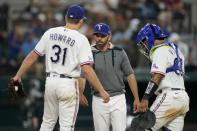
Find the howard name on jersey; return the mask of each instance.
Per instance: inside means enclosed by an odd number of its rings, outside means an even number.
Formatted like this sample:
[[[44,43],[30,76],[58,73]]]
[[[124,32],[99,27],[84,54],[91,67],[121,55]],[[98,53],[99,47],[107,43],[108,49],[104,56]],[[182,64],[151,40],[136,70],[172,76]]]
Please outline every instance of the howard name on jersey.
[[[62,42],[71,46],[73,46],[75,44],[75,40],[70,37],[68,37],[68,36],[56,33],[52,33],[49,35],[49,39],[53,41],[55,41]]]

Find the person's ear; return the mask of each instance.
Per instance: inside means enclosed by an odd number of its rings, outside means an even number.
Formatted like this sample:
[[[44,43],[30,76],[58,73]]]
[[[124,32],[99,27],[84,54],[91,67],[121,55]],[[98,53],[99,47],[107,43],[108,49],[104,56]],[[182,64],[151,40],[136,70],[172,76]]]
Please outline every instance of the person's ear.
[[[64,20],[66,24],[67,22],[67,17],[65,15]]]
[[[83,20],[82,19],[78,21],[80,22],[77,23],[77,25],[80,29],[83,25]]]
[[[112,34],[111,32],[108,38],[108,41],[111,41],[112,39]]]
[[[78,22],[81,24],[85,23],[84,22],[84,20],[82,19]]]

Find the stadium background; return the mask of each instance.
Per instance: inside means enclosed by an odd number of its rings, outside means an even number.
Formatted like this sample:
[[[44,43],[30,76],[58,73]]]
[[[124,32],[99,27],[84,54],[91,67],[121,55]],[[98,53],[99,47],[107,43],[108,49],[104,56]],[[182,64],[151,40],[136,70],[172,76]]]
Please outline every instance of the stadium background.
[[[197,36],[197,0],[0,0],[0,131],[33,131],[32,119],[40,116],[44,86],[45,75],[44,70],[43,58],[40,58],[23,79],[25,89],[28,94],[28,98],[14,103],[9,101],[8,95],[6,91],[7,83],[8,79],[15,74],[24,57],[32,50],[44,31],[51,27],[62,25],[64,25],[64,20],[65,10],[71,3],[77,3],[85,7],[88,20],[80,31],[86,35],[91,43],[92,35],[92,28],[95,23],[100,22],[105,22],[110,24],[113,35],[112,43],[125,49],[136,74],[138,82],[140,97],[141,97],[146,87],[149,77],[149,73],[148,75],[150,63],[136,50],[135,41],[136,31],[147,22],[159,24],[165,32],[172,36],[175,32],[180,37],[169,37],[184,49],[182,50],[186,52],[186,71],[185,82],[187,90],[190,96],[190,110],[187,115],[185,121],[185,126],[184,131],[193,131],[197,130],[197,105],[195,101],[197,98]],[[85,90],[85,93],[88,98],[90,106],[88,108],[80,107],[76,125],[76,131],[93,131],[93,125],[91,107],[91,92],[88,83]],[[127,96],[128,110],[130,112],[132,108],[132,97],[131,92],[128,91],[126,95]]]

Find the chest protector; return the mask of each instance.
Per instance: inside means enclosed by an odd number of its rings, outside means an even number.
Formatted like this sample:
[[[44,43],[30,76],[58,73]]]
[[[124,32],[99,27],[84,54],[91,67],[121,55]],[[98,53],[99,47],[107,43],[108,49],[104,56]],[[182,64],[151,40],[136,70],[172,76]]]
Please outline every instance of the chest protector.
[[[178,46],[177,45],[170,42],[166,42],[168,43],[162,44],[160,45],[155,47],[154,49],[154,47],[151,49],[151,53],[150,54],[152,55],[155,49],[162,46],[169,46],[174,49],[176,54],[176,58],[174,60],[174,64],[166,69],[166,73],[173,72],[174,72],[178,75],[182,75],[180,76],[184,75],[183,61],[180,57],[178,51],[179,53],[178,48]]]
[[[180,76],[184,75],[183,62],[183,61],[180,57],[178,52],[178,48],[177,45],[170,42],[168,42],[167,45],[168,45],[174,49],[176,53],[176,58],[174,59],[174,63],[170,68],[169,66],[166,70],[166,73],[170,72],[174,72],[178,75],[182,75]]]

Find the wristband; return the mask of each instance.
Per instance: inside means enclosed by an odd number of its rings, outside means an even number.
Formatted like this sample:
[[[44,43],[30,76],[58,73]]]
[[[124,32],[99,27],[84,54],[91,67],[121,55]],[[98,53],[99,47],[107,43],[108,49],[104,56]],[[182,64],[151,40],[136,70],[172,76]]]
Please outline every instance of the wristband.
[[[154,92],[156,91],[158,87],[153,81],[149,81],[148,85],[144,94],[144,95],[142,99],[149,100],[149,98],[153,96]]]

